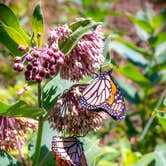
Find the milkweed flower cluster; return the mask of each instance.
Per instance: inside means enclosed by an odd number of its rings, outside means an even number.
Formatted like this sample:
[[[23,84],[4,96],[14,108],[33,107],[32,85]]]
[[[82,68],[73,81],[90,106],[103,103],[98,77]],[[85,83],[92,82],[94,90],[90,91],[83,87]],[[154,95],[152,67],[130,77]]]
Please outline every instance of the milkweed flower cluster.
[[[100,127],[103,117],[106,117],[104,113],[102,112],[89,111],[83,108],[79,102],[79,99],[82,92],[86,85],[82,86],[78,85],[73,85],[70,89],[64,92],[59,98],[57,102],[51,111],[50,118],[49,116],[49,121],[51,125],[51,127],[61,132],[64,131],[71,135],[83,135],[87,134],[87,132],[96,130]]]
[[[15,63],[13,68],[18,71],[26,70],[25,71],[24,73],[26,81],[32,80],[36,80],[37,82],[41,82],[42,80],[42,78],[49,78],[54,75],[56,74],[56,72],[60,65],[62,65],[64,62],[64,54],[61,52],[56,48],[52,49],[53,48],[37,48],[35,47],[31,49],[22,57],[15,57],[14,60]],[[25,64],[26,66],[25,70],[24,66]]]
[[[82,37],[78,42],[74,48],[69,54],[65,56],[64,63],[60,68],[60,76],[64,79],[68,79],[74,81],[78,81],[82,79],[85,75],[92,75],[96,70],[100,68],[100,65],[105,59],[103,55],[102,56],[104,44],[103,39],[103,31],[101,25],[100,25],[92,32]],[[67,25],[63,26],[60,26],[51,31],[52,33],[50,34],[52,34],[50,39],[51,43],[56,43],[61,41],[59,40],[66,40],[69,35],[72,32]]]
[[[34,80],[38,82],[41,82],[43,78],[49,78],[53,76],[59,71],[62,79],[66,79],[74,81],[78,81],[82,79],[86,75],[92,75],[96,70],[100,68],[100,64],[105,60],[104,56],[102,55],[104,44],[103,39],[104,39],[103,35],[103,31],[101,25],[98,25],[93,31],[88,34],[84,35],[77,43],[75,47],[71,51],[71,52],[66,55],[60,50],[59,46],[61,42],[68,39],[72,33],[70,26],[80,20],[78,18],[77,20],[65,25],[60,25],[55,28],[50,30],[50,35],[48,39],[48,44],[46,44],[46,47],[38,47],[40,48],[35,47],[31,48],[27,51],[28,48],[23,46],[19,46],[19,50],[22,52],[28,51],[21,57],[14,57],[14,64],[13,69],[20,72],[24,70],[25,78],[27,80]]]
[[[37,121],[31,119],[25,118],[12,118],[1,116],[0,117],[0,149],[2,149],[8,151],[17,150],[19,146],[20,145],[24,144],[27,140],[28,139],[27,136],[26,132],[30,129],[30,130],[35,131],[37,130]]]

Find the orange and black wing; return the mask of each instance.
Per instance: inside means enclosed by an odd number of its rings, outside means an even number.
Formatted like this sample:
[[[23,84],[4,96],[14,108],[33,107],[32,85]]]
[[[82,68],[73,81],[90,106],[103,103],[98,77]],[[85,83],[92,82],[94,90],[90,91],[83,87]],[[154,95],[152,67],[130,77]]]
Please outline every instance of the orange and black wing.
[[[82,163],[86,163],[86,158],[84,157],[84,153],[83,149],[82,144],[76,137],[71,137],[63,138],[54,136],[52,143],[52,151],[55,152],[55,161],[64,165],[65,166],[87,166],[86,164],[82,165]]]
[[[105,112],[107,112],[113,119],[117,121],[121,121],[124,120],[124,119],[126,115],[126,108],[123,95],[122,94],[120,89],[113,79],[112,77],[110,81],[111,83],[112,89],[112,93],[107,101],[103,104],[102,103],[101,109],[105,110]]]
[[[103,111],[107,113],[114,119],[118,121],[120,121],[124,119],[126,114],[126,109],[123,96],[122,95],[120,89],[117,84],[113,79],[112,76],[105,72],[106,73],[101,74],[84,90],[82,95],[80,98],[80,102],[84,108],[88,109],[89,110],[99,111]]]

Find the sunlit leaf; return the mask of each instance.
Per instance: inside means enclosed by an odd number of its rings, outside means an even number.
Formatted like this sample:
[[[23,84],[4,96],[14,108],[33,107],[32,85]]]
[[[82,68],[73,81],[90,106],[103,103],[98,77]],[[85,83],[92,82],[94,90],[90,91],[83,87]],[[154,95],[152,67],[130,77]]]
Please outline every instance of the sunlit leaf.
[[[13,55],[18,55],[16,56],[21,55],[23,54],[18,50],[18,45],[15,41],[10,38],[10,37],[3,28],[4,27],[0,26],[0,42],[7,48],[8,48]]]
[[[6,24],[0,23],[0,25],[7,33],[13,41],[14,41],[19,45],[29,46],[28,45],[28,44],[22,35],[17,31],[13,28],[9,26],[4,25]]]
[[[34,12],[33,13],[32,22],[32,26],[34,34],[34,36],[35,40],[38,45],[39,46],[43,45],[42,44],[44,33],[44,23],[42,11],[39,3],[35,8]]]
[[[128,166],[132,164],[135,164],[138,160],[138,159],[137,155],[133,152],[131,151],[130,142],[126,139],[128,138],[121,138],[120,141],[121,153],[123,161],[124,166]]]
[[[30,38],[25,32],[21,26],[17,18],[13,12],[10,8],[3,4],[0,4],[0,22],[9,27],[11,27],[21,35],[27,43],[29,42]]]
[[[145,155],[135,164],[132,166],[148,166],[154,159],[154,153],[149,153]]]

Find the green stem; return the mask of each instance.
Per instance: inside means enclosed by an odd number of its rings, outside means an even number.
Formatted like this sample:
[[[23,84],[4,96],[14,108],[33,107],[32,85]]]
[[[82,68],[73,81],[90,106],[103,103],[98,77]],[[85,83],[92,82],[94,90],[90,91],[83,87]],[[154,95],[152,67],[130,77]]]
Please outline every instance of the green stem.
[[[38,129],[37,136],[36,144],[35,149],[34,157],[33,162],[33,166],[38,166],[39,159],[40,155],[40,150],[41,142],[42,138],[43,126],[44,121],[42,116],[40,116],[39,119]],[[39,82],[38,87],[38,104],[40,108],[42,108],[41,97],[41,85]]]

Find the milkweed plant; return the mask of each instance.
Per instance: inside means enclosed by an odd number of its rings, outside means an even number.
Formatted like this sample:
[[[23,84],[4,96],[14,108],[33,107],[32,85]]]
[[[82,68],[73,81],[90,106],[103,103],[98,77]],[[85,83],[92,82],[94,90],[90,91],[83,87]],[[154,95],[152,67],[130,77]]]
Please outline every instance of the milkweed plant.
[[[27,133],[31,130],[31,132],[37,132],[37,136],[36,140],[34,153],[32,159],[32,165],[35,166],[42,165],[39,159],[41,152],[41,143],[43,134],[43,128],[44,122],[48,120],[50,124],[50,127],[56,130],[56,134],[62,137],[69,136],[85,136],[90,131],[94,131],[99,128],[103,119],[107,118],[104,112],[89,111],[80,106],[79,99],[82,92],[88,84],[80,84],[80,81],[86,76],[92,76],[96,71],[100,69],[101,64],[105,61],[105,57],[103,56],[104,42],[104,35],[101,23],[93,21],[92,19],[77,18],[65,24],[50,28],[48,34],[48,38],[44,43],[44,22],[41,8],[39,4],[35,7],[31,21],[32,23],[32,32],[27,33],[22,27],[17,18],[11,9],[3,4],[0,4],[0,33],[3,34],[4,40],[1,41],[10,51],[13,57],[12,62],[13,69],[23,75],[26,83],[23,90],[18,93],[23,96],[29,89],[31,85],[36,86],[37,90],[36,96],[38,104],[34,105],[30,105],[24,101],[19,100],[9,105],[2,103],[0,119],[0,149],[9,152],[18,151],[18,160],[23,165],[27,165],[27,162],[22,151],[23,148],[28,139]]]

